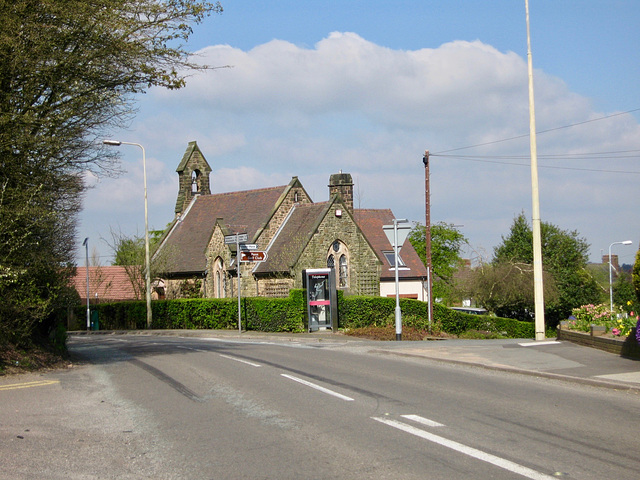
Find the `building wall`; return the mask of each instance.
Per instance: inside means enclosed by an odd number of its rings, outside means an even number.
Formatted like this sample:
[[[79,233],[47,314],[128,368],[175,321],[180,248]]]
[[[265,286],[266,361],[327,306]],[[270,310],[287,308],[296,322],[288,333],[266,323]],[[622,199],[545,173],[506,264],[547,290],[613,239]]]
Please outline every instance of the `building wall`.
[[[341,203],[335,202],[321,223],[312,239],[294,268],[295,274],[294,288],[302,288],[302,270],[310,268],[326,268],[329,250],[335,240],[339,240],[345,244],[349,251],[349,283],[344,292],[360,295],[379,295],[380,273],[381,264],[373,250]],[[336,209],[342,210],[342,216],[336,217]]]
[[[294,186],[288,193],[287,195],[274,213],[269,223],[260,233],[256,242],[261,250],[266,249],[272,239],[288,215],[292,207],[296,204],[307,204],[312,202],[301,186]]]
[[[427,282],[419,280],[399,280],[399,294],[403,297],[415,298],[422,301],[428,301],[428,297]],[[380,296],[387,297],[395,297],[396,291],[395,281],[385,281],[380,283]]]

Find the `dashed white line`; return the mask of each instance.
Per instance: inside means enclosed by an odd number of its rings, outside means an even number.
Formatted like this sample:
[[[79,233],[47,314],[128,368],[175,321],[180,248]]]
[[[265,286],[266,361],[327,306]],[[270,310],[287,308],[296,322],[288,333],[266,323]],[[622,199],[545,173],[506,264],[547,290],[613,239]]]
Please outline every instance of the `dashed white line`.
[[[521,347],[539,346],[557,344],[561,344],[561,342],[557,341],[549,340],[551,341],[539,341],[533,342],[519,343],[518,345],[523,346]]]
[[[346,401],[353,401],[354,399],[316,384],[307,381],[291,375],[285,374],[280,375],[284,377],[293,380],[297,382],[315,389],[327,394],[331,395]]]
[[[220,354],[221,357],[229,359],[235,361],[245,364],[255,367],[261,367],[262,365],[255,363],[242,359],[235,357],[223,354]]]
[[[501,468],[533,480],[555,480],[555,477],[547,475],[516,463],[448,439],[395,420],[381,417],[370,417],[374,420],[413,435],[459,452],[482,461],[489,463]]]
[[[435,421],[416,415],[401,415],[402,417],[427,426],[434,427],[444,427],[445,425]]]

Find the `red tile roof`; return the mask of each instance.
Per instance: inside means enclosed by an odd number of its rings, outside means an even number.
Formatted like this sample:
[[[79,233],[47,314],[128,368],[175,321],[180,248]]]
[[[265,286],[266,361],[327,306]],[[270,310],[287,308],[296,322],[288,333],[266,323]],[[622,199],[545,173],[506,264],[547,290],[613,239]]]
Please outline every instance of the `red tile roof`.
[[[392,225],[395,217],[390,209],[356,209],[354,212],[354,217],[358,225],[368,240],[371,244],[382,263],[381,281],[395,278],[395,271],[385,257],[382,252],[387,251],[393,251],[393,248],[386,236],[382,227],[385,225]],[[415,251],[407,237],[400,251],[400,256],[406,266],[409,270],[403,269],[399,269],[399,278],[424,278],[427,274],[426,268]]]
[[[94,302],[97,294],[98,302],[111,301],[136,300],[136,294],[124,266],[89,266],[89,291],[90,301]],[[76,274],[72,279],[72,285],[78,293],[83,303],[86,302],[87,286],[87,276],[86,267],[82,266],[78,266],[76,270]]]

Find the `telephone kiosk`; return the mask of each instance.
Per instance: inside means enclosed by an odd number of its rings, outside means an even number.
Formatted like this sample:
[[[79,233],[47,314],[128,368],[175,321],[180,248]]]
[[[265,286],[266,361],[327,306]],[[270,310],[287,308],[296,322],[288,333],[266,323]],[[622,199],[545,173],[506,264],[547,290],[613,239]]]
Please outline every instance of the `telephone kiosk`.
[[[336,332],[338,327],[337,304],[337,294],[335,282],[335,271],[331,268],[322,268],[318,269],[309,269],[303,270],[303,282],[306,289],[308,332],[330,329]]]

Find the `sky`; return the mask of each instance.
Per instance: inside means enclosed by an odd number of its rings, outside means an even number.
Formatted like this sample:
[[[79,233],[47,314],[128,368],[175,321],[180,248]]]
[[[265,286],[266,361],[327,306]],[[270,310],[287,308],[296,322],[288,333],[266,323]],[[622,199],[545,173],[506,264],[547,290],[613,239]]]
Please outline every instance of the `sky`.
[[[163,229],[172,221],[178,189],[177,167],[190,141],[196,141],[212,169],[212,193],[279,186],[297,176],[315,202],[327,201],[329,175],[342,171],[354,177],[355,208],[391,208],[396,217],[425,223],[425,171],[422,159],[425,149],[430,151],[431,221],[456,225],[468,240],[463,257],[488,261],[520,212],[532,221],[532,186],[530,160],[526,17],[524,0],[377,1],[222,0],[223,12],[196,26],[187,46],[201,63],[222,68],[190,75],[185,88],[172,92],[155,87],[137,99],[138,114],[126,129],[111,132],[112,139],[143,144],[146,154],[150,229]],[[529,0],[541,220],[577,234],[590,245],[589,260],[598,263],[614,242],[632,240],[632,246],[612,245],[620,263],[633,264],[640,239],[640,197],[635,189],[640,179],[640,2],[636,0]],[[119,146],[124,173],[119,178],[99,178],[86,173],[87,186],[78,231],[78,263],[84,265],[84,237],[89,237],[90,255],[106,266],[112,259],[113,230],[127,236],[144,234],[144,210],[142,156],[138,147]]]

